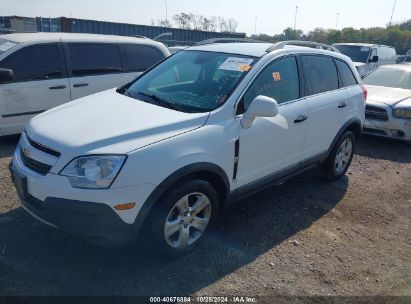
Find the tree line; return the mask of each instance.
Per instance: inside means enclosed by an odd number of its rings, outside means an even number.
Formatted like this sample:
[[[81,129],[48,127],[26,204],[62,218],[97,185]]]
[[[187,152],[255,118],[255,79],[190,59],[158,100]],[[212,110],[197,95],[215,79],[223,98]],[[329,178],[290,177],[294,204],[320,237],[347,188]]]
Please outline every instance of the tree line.
[[[220,16],[210,16],[198,15],[191,13],[183,13],[183,12],[172,16],[171,20],[165,19],[161,19],[151,20],[151,24],[155,26],[168,27],[176,27],[181,29],[198,30],[216,32],[216,31],[223,32],[228,32],[232,33],[236,32],[238,26],[238,22],[233,18],[226,19]]]
[[[331,29],[317,28],[307,33],[297,29],[295,30],[289,27],[284,29],[282,33],[270,36],[265,34],[253,35],[251,37],[262,41],[275,42],[287,40],[302,40],[330,44],[342,42],[357,42],[381,44],[395,47],[398,54],[405,54],[411,47],[411,19],[402,23],[384,27],[367,28],[355,29],[351,27],[344,28],[340,30]]]

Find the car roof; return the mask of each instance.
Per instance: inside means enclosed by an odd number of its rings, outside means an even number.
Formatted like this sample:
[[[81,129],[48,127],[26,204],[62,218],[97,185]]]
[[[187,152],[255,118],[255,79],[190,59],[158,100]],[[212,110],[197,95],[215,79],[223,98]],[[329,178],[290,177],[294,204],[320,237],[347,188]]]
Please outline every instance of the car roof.
[[[406,71],[411,72],[411,64],[409,63],[403,63],[399,64],[393,64],[380,66],[379,69],[393,69],[402,70]]]
[[[84,42],[88,41],[103,42],[127,42],[132,43],[153,44],[157,44],[159,43],[147,38],[125,36],[107,35],[94,34],[72,33],[66,33],[56,32],[50,33],[38,32],[36,33],[22,33],[6,34],[1,36],[1,38],[21,43],[32,42],[46,42],[55,41],[62,40],[60,41]]]
[[[385,47],[394,48],[391,46],[377,44],[363,43],[334,43],[333,46],[344,45],[355,46],[372,47],[378,46],[383,47]]]
[[[191,47],[185,50],[207,51],[225,53],[229,53],[247,56],[257,57],[261,57],[265,54],[267,49],[273,45],[270,43],[239,43],[234,42],[232,43],[216,43],[200,45]]]
[[[270,43],[238,43],[217,43],[201,45],[196,46],[185,49],[185,50],[206,51],[215,52],[236,54],[245,56],[260,57],[264,56],[266,54],[276,52],[286,53],[290,54],[297,53],[304,53],[315,54],[330,55],[342,59],[346,61],[351,61],[348,57],[340,53],[319,49],[308,47],[290,45],[286,45],[279,47],[281,48],[271,50],[274,45]]]

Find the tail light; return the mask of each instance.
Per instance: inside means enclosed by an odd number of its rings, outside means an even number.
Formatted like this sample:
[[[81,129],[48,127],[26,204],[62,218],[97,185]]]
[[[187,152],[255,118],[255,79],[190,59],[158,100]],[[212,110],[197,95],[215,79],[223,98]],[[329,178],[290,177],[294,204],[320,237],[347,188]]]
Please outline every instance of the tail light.
[[[363,85],[361,85],[361,89],[362,89],[365,101],[367,100],[368,91],[367,90],[365,86]]]

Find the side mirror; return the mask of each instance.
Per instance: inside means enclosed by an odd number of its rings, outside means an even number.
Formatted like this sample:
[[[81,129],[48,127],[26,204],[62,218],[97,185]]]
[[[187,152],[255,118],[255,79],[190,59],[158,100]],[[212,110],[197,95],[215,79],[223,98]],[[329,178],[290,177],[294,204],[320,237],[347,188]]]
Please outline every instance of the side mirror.
[[[375,55],[369,59],[369,62],[373,63],[374,62],[378,62],[379,58],[379,56]]]
[[[241,120],[241,124],[243,128],[250,128],[256,117],[275,117],[278,113],[278,105],[276,101],[272,98],[262,95],[258,95],[260,96],[255,97],[247,110],[244,114]]]
[[[0,84],[5,83],[11,82],[14,78],[14,72],[12,70],[8,69],[6,69],[0,68]]]

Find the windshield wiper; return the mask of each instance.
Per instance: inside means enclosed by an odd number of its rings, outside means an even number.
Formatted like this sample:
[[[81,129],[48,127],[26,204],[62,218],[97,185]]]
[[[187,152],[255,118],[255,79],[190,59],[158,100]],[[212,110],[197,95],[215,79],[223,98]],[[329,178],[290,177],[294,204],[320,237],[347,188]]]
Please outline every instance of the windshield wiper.
[[[138,94],[148,97],[157,102],[158,105],[171,109],[180,111],[185,112],[189,112],[188,109],[182,106],[175,104],[164,99],[163,99],[157,95],[153,94],[150,94],[140,91],[139,90]]]

